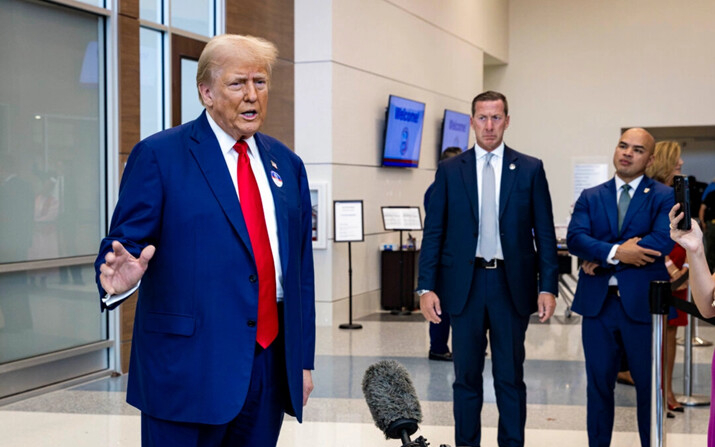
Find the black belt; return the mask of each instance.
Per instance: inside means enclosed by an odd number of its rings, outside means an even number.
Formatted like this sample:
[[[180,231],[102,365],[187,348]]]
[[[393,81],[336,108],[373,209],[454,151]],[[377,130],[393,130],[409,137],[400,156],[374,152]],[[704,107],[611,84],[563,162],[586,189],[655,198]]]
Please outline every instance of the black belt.
[[[608,286],[608,295],[613,296],[619,297],[620,295],[618,286]]]
[[[494,259],[487,261],[483,258],[479,257],[475,257],[475,266],[479,268],[491,269],[495,269],[499,267],[504,267],[504,261],[499,259]]]

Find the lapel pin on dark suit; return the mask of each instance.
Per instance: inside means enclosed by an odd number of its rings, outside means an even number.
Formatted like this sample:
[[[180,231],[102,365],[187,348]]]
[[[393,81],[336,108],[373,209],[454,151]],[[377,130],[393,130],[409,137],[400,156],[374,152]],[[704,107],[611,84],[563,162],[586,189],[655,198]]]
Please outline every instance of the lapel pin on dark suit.
[[[646,194],[650,191],[650,188],[645,188],[643,192]]]
[[[510,171],[511,170],[514,170],[516,167],[517,166],[513,163],[512,162],[509,166]]]
[[[276,165],[275,161],[271,160],[270,162],[272,167],[277,170],[278,169],[277,167],[277,163]]]

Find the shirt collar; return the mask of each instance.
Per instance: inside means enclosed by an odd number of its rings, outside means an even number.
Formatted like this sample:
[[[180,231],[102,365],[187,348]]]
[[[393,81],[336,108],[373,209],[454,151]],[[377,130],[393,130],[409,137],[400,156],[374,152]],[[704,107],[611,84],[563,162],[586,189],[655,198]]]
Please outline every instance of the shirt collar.
[[[206,111],[206,117],[210,126],[218,141],[221,152],[225,155],[232,151],[236,141],[215,122],[208,111]],[[249,153],[253,156],[258,156],[258,148],[254,136],[252,136],[245,140],[249,148]]]
[[[498,147],[491,152],[493,156],[499,158],[503,158],[504,154],[505,143],[502,141]],[[489,152],[482,148],[477,144],[475,144],[475,148],[476,154],[477,159],[480,159],[486,156]]]
[[[628,184],[634,192],[636,191],[638,187],[644,176],[643,174],[635,179],[628,183]],[[621,187],[627,183],[623,180],[617,175],[614,176],[615,179],[616,185],[616,191],[620,191]]]

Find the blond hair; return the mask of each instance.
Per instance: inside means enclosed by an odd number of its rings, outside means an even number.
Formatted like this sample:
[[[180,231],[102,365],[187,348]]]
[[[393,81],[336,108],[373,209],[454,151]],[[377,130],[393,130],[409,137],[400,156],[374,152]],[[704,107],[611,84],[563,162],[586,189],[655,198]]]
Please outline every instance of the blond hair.
[[[230,57],[238,57],[247,63],[262,66],[267,73],[269,82],[274,64],[277,58],[278,52],[276,46],[269,41],[262,38],[246,35],[224,34],[212,38],[205,46],[199,58],[196,79],[197,90],[201,84],[211,84],[221,69],[225,58]],[[199,101],[204,105],[202,96],[199,90]]]
[[[653,161],[646,169],[646,175],[651,178],[662,183],[669,184],[672,180],[672,174],[680,159],[681,151],[680,145],[674,141],[661,141],[656,143],[653,155],[654,157]]]

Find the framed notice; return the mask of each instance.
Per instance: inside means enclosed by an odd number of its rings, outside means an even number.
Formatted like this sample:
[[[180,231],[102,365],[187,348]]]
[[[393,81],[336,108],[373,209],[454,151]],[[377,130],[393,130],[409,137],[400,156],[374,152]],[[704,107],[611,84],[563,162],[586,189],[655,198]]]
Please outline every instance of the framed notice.
[[[334,242],[353,242],[364,241],[363,200],[353,200],[351,201],[334,201]]]
[[[393,230],[397,231],[406,230],[422,230],[422,222],[419,207],[390,207],[381,207],[383,222],[385,230]]]
[[[327,182],[311,182],[309,187],[310,191],[312,210],[312,243],[313,249],[326,249],[327,247],[327,186]]]

